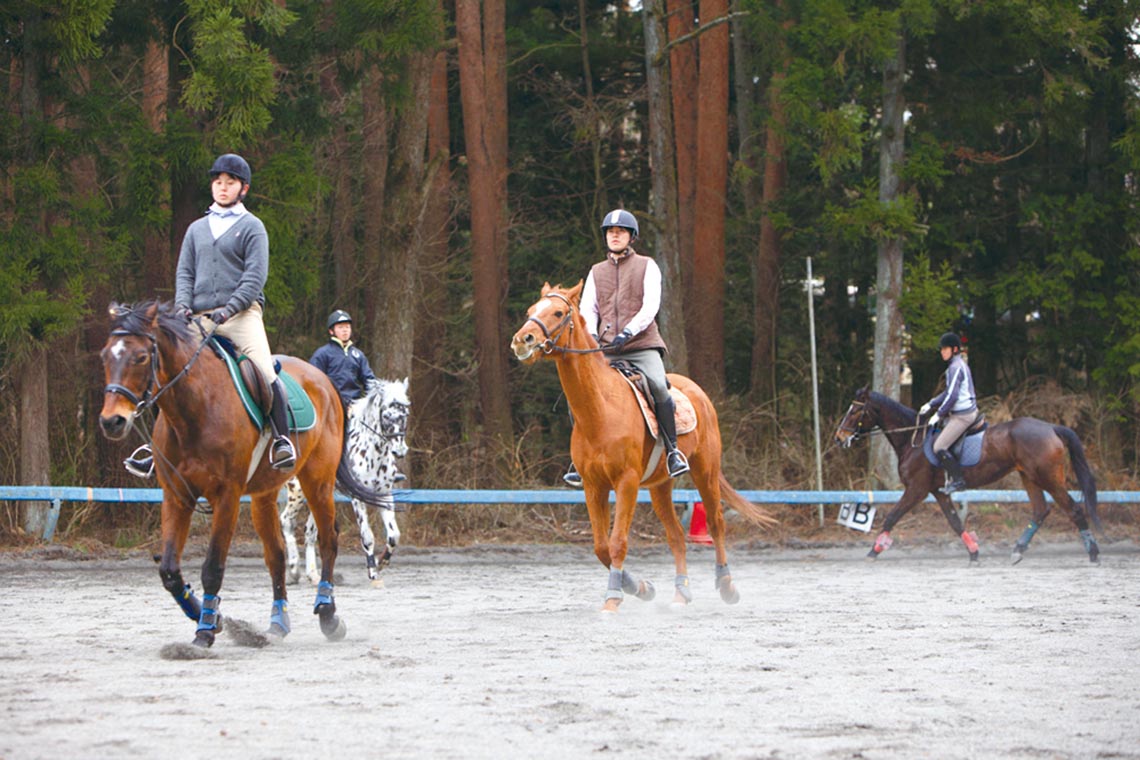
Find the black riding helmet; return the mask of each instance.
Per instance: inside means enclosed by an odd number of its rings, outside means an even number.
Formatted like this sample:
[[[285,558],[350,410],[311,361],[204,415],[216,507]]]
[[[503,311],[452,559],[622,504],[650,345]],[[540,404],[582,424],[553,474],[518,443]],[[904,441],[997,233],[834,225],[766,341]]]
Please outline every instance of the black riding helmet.
[[[220,156],[216,159],[209,172],[211,179],[222,173],[226,173],[240,180],[245,184],[251,184],[251,168],[244,158],[236,154],[228,153]]]
[[[949,347],[960,351],[962,347],[962,343],[960,338],[956,333],[948,332],[941,336],[939,343],[939,347],[942,348]]]
[[[336,324],[345,323],[352,323],[352,319],[348,312],[341,310],[336,310],[329,315],[327,323],[327,329],[331,330]]]

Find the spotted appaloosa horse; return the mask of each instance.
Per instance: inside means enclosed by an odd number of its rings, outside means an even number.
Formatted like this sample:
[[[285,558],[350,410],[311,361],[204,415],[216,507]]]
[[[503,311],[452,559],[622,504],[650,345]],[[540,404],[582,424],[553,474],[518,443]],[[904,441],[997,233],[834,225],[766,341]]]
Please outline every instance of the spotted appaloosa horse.
[[[1099,527],[1096,484],[1078,437],[1071,429],[1029,417],[1022,417],[990,427],[986,432],[978,464],[962,468],[967,486],[973,488],[986,485],[1016,469],[1033,507],[1033,518],[1017,542],[1012,554],[1013,564],[1020,562],[1034,535],[1052,508],[1044,496],[1045,491],[1068,512],[1081,537],[1091,562],[1098,562],[1099,549],[1086,518],[1086,512]],[[977,562],[979,551],[975,535],[965,530],[950,497],[939,490],[943,482],[943,469],[930,463],[923,451],[922,436],[915,433],[923,428],[915,411],[883,395],[864,388],[859,390],[834,435],[844,448],[877,428],[882,429],[898,457],[898,473],[905,490],[897,503],[888,513],[868,557],[875,558],[891,545],[890,531],[901,518],[929,494],[934,496],[955,535],[960,536],[969,553],[971,562]],[[1084,499],[1083,504],[1074,502],[1065,487],[1065,455],[1066,449]]]
[[[250,494],[252,520],[263,546],[264,561],[271,577],[273,596],[269,632],[282,637],[290,631],[285,578],[285,551],[276,511],[277,492],[291,473],[297,476],[316,517],[323,567],[314,607],[323,633],[330,641],[344,638],[347,627],[337,615],[333,592],[333,572],[337,551],[334,486],[370,503],[379,503],[381,495],[358,482],[345,455],[344,410],[334,386],[322,372],[300,359],[280,355],[281,368],[297,381],[314,406],[315,424],[306,431],[294,432],[297,457],[293,472],[272,470],[265,454],[271,435],[251,422],[223,360],[212,349],[200,324],[187,322],[169,303],[146,302],[132,307],[111,304],[111,333],[100,354],[105,374],[104,401],[100,416],[101,431],[110,440],[121,440],[132,430],[139,415],[152,406],[159,411],[151,438],[157,478],[163,493],[161,512],[162,552],[159,567],[161,582],[187,616],[197,624],[194,645],[210,647],[222,625],[219,604],[226,559],[237,525],[241,495]],[[203,596],[200,602],[182,576],[180,562],[199,497],[204,497],[212,509],[210,536],[202,569]]]
[[[685,537],[672,500],[673,479],[668,476],[663,457],[652,459],[657,444],[643,417],[637,399],[621,374],[612,368],[589,333],[578,307],[582,281],[572,288],[544,285],[541,298],[529,308],[527,320],[512,338],[511,347],[518,361],[529,365],[543,358],[552,358],[575,421],[571,441],[572,458],[581,473],[593,535],[595,556],[610,571],[604,611],[616,612],[625,592],[647,601],[655,595],[651,582],[637,580],[623,567],[640,485],[648,487],[654,510],[663,525],[676,567],[674,604],[687,604],[692,598],[687,575]],[[740,600],[727,563],[722,498],[740,514],[761,525],[775,522],[766,510],[747,501],[730,486],[721,469],[722,448],[717,415],[711,400],[697,384],[682,375],[668,374],[671,385],[692,403],[696,419],[695,429],[678,437],[678,445],[689,460],[691,477],[702,497],[716,556],[716,586],[723,600],[731,604]],[[611,529],[609,494],[615,492],[616,506]]]
[[[401,381],[393,380],[370,381],[365,394],[353,402],[348,411],[348,447],[346,453],[354,471],[363,483],[384,495],[384,504],[378,507],[385,528],[386,548],[379,558],[375,552],[375,538],[371,528],[366,503],[353,498],[352,504],[359,530],[369,577],[375,586],[381,585],[379,574],[389,563],[400,538],[400,532],[395,516],[396,506],[392,490],[399,474],[397,459],[407,456],[406,436],[410,407],[409,384],[406,378]],[[279,517],[287,548],[287,577],[294,583],[300,578],[299,555],[295,532],[297,514],[307,505],[299,482],[294,477],[287,482],[287,502]],[[311,512],[306,522],[305,539],[305,562],[306,574],[314,584],[319,582],[320,570],[316,553],[316,523]]]

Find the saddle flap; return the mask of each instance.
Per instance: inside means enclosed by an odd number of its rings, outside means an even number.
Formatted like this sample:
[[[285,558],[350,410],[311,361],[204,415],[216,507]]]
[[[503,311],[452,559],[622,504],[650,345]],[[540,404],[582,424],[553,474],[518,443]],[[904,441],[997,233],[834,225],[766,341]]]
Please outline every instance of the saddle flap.
[[[266,417],[270,414],[272,398],[272,389],[261,374],[247,357],[243,356],[237,361],[242,380],[248,390],[255,404]]]
[[[635,377],[616,367],[623,376],[637,400],[642,416],[651,435],[656,440],[659,436],[659,428],[652,401],[652,397],[642,376],[638,373],[633,373]],[[690,399],[675,387],[670,384],[669,391],[674,403],[675,410],[674,414],[676,429],[678,436],[689,433],[695,430],[697,426],[696,412]]]

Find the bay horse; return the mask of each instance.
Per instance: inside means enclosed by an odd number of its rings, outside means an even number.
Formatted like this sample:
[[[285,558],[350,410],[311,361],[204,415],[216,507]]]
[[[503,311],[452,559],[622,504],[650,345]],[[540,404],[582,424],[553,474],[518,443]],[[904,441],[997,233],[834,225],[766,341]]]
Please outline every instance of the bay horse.
[[[369,505],[360,499],[352,498],[352,506],[359,530],[369,578],[374,586],[381,586],[380,572],[389,564],[400,539],[400,530],[395,518],[396,504],[392,490],[400,475],[396,460],[407,455],[406,434],[411,403],[408,393],[408,380],[369,380],[364,394],[350,405],[347,416],[348,440],[346,455],[362,483],[384,495],[384,504],[378,509],[385,529],[385,544],[383,553],[378,557],[368,512]],[[299,481],[294,477],[287,482],[287,502],[280,515],[280,521],[287,548],[287,577],[292,583],[300,579],[300,558],[295,533],[297,517],[307,506]],[[315,520],[310,510],[305,528],[305,572],[314,585],[319,583],[320,575],[315,546],[317,533]]]
[[[971,488],[987,485],[1016,469],[1033,507],[1033,518],[1015,545],[1011,557],[1013,565],[1019,563],[1052,507],[1043,494],[1047,493],[1066,510],[1078,531],[1091,562],[1098,562],[1099,547],[1089,527],[1086,513],[1099,528],[1096,484],[1079,439],[1072,429],[1029,417],[1021,417],[990,427],[986,430],[977,465],[963,467],[965,482]],[[915,411],[881,394],[862,388],[857,391],[835,434],[837,441],[845,448],[878,428],[886,435],[898,458],[898,473],[905,490],[899,500],[888,513],[868,557],[875,558],[891,545],[890,532],[900,519],[929,494],[933,495],[951,528],[967,548],[971,563],[977,562],[979,554],[976,536],[965,530],[950,496],[938,490],[943,484],[943,468],[931,464],[924,454],[922,436],[914,434],[925,429]],[[1083,498],[1083,506],[1073,500],[1066,489],[1065,466],[1066,449]]]
[[[639,488],[643,484],[650,492],[653,508],[663,526],[676,565],[674,604],[683,605],[692,600],[687,573],[685,535],[672,500],[673,483],[660,456],[648,470],[656,442],[646,425],[634,393],[620,373],[611,367],[587,329],[578,307],[583,281],[570,289],[544,283],[539,300],[528,308],[526,321],[511,339],[512,352],[520,362],[530,365],[545,357],[553,360],[574,418],[570,453],[582,477],[596,558],[610,571],[603,611],[616,612],[627,592],[647,602],[656,595],[652,582],[636,580],[624,567]],[[716,410],[705,392],[693,381],[681,375],[668,374],[669,383],[691,401],[696,415],[696,429],[678,436],[678,445],[689,460],[690,474],[703,499],[716,557],[716,587],[725,603],[734,604],[741,598],[731,578],[726,552],[722,499],[751,521],[764,526],[776,522],[766,510],[745,500],[727,481],[721,470],[722,447]],[[609,492],[617,494],[612,525]]]
[[[222,358],[215,354],[200,323],[188,323],[170,304],[151,301],[133,306],[111,304],[111,332],[100,354],[105,374],[104,402],[100,415],[101,432],[111,440],[123,440],[143,411],[152,407],[158,409],[152,443],[158,481],[163,493],[161,512],[162,551],[158,569],[163,584],[186,616],[197,623],[194,645],[210,648],[223,624],[218,609],[226,560],[237,525],[241,495],[250,494],[252,521],[263,547],[263,558],[270,575],[273,595],[269,633],[281,638],[290,632],[285,576],[284,542],[277,518],[275,497],[291,473],[298,477],[316,517],[324,568],[313,609],[328,640],[343,639],[347,627],[337,615],[332,581],[338,542],[333,495],[336,486],[366,501],[377,502],[381,496],[360,484],[344,456],[343,406],[329,378],[308,363],[292,357],[275,357],[307,394],[315,409],[315,424],[306,431],[293,433],[298,458],[293,471],[272,470],[265,454],[270,436],[253,425]],[[200,602],[182,576],[181,559],[199,497],[204,497],[212,512],[210,535],[201,574],[204,595]]]

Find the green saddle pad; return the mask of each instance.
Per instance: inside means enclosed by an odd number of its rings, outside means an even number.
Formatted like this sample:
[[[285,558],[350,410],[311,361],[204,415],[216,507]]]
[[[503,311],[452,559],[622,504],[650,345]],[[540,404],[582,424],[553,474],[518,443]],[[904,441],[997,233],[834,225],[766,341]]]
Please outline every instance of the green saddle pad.
[[[288,395],[288,414],[290,430],[297,432],[309,430],[315,426],[315,409],[310,399],[298,382],[287,371],[281,371],[279,375]],[[265,417],[251,395],[242,378],[239,367],[239,362],[249,360],[244,354],[240,359],[235,360],[231,354],[219,345],[218,352],[223,358],[233,383],[251,420],[259,430],[266,425]]]

